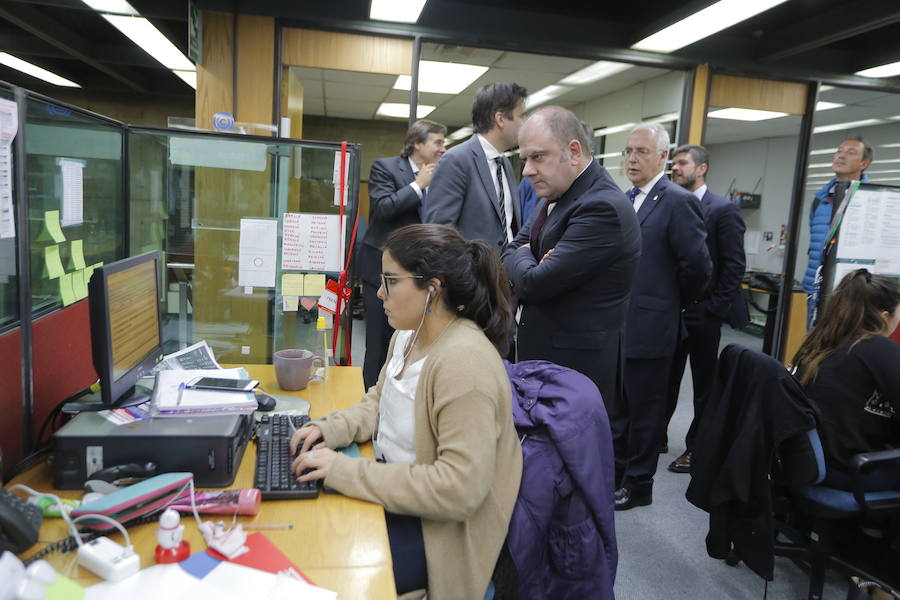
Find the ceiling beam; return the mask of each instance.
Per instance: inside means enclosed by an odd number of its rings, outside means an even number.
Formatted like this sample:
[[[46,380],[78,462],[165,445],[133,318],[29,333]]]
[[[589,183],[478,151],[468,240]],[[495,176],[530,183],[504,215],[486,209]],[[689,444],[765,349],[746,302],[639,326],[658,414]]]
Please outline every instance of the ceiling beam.
[[[135,0],[128,2],[142,14],[145,18],[162,19],[187,22],[187,6],[184,0],[153,0],[149,2],[145,0]],[[17,3],[58,8],[89,11],[94,10],[81,0],[8,0]]]
[[[22,4],[14,5],[10,3],[0,4],[0,16],[42,40],[62,50],[71,56],[91,66],[136,91],[143,93],[147,92],[144,86],[136,82],[134,75],[123,70],[112,68],[102,63],[93,57],[91,44],[62,25],[33,8]]]
[[[875,2],[871,0],[863,0],[849,5],[845,3],[771,34],[770,39],[783,41],[769,44],[767,53],[760,56],[759,60],[765,62],[778,61],[831,44],[835,42],[864,34],[868,32],[900,21],[900,6],[895,2]]]

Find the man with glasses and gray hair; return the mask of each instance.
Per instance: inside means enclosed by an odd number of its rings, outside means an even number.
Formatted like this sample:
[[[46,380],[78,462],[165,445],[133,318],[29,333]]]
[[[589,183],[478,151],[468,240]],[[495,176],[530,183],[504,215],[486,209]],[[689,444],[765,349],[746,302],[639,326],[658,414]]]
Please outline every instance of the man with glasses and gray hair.
[[[631,131],[623,151],[622,165],[633,186],[626,194],[632,204],[641,228],[641,258],[632,289],[625,329],[625,398],[610,409],[610,420],[613,433],[618,487],[615,497],[616,510],[624,510],[652,503],[653,480],[657,467],[659,446],[665,417],[672,360],[682,334],[681,311],[704,292],[709,282],[712,267],[706,243],[706,231],[698,201],[692,194],[669,180],[664,171],[669,152],[669,134],[659,123],[641,123]]]

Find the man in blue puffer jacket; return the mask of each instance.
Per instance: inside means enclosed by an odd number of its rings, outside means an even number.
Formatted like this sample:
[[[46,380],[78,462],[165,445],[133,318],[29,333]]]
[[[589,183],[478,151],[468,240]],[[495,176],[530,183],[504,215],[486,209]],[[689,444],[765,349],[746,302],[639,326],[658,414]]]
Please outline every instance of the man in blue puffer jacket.
[[[813,325],[814,308],[818,305],[818,294],[814,285],[817,271],[822,261],[822,255],[830,227],[833,213],[833,199],[837,198],[839,203],[852,180],[869,181],[864,172],[871,164],[874,157],[873,149],[860,135],[846,139],[836,150],[831,168],[836,176],[816,192],[810,213],[810,241],[808,253],[809,260],[803,279],[803,289],[809,296],[807,326],[809,330]]]

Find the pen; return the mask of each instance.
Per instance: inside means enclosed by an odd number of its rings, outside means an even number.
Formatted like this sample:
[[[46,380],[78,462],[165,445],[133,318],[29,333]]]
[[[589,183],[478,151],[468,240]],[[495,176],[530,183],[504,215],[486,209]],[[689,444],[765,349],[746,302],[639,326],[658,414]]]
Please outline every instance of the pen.
[[[178,391],[178,396],[176,404],[176,406],[180,406],[182,401],[183,392],[185,388],[185,383],[183,382],[179,384]]]
[[[293,524],[286,523],[256,524],[251,523],[249,524],[245,524],[243,528],[246,530],[293,530]]]

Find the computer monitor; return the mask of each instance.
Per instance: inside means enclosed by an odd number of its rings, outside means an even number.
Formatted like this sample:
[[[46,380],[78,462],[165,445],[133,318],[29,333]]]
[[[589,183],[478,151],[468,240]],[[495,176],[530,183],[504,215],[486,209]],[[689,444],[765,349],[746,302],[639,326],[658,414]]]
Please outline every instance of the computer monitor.
[[[99,377],[102,403],[106,407],[134,405],[149,400],[149,394],[135,393],[135,383],[143,376],[150,373],[161,357],[162,344],[158,279],[159,252],[149,252],[95,268],[89,284],[89,307],[93,363]]]

